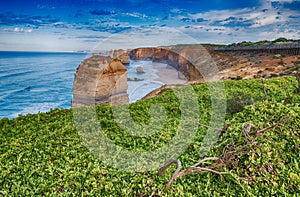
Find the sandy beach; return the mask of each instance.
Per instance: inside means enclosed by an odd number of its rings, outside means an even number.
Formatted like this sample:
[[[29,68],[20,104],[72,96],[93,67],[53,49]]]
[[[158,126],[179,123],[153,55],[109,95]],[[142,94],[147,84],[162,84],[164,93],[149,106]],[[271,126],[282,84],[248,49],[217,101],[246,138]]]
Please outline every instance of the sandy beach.
[[[153,63],[153,66],[157,71],[156,75],[157,73],[158,78],[154,79],[161,82],[165,84],[184,84],[188,81],[187,80],[179,79],[178,76],[178,71],[174,68],[166,64],[158,63]]]

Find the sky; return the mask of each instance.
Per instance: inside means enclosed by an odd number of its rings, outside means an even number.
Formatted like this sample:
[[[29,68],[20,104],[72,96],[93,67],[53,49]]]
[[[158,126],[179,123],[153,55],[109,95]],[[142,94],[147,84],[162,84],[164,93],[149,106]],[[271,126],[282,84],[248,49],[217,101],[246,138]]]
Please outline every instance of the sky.
[[[245,41],[273,40],[280,37],[285,37],[291,39],[300,39],[300,0],[181,0],[94,0],[2,0],[0,4],[0,50],[5,51],[65,51],[98,50],[123,48],[123,49],[141,46],[151,46],[193,43],[207,43],[226,44]]]

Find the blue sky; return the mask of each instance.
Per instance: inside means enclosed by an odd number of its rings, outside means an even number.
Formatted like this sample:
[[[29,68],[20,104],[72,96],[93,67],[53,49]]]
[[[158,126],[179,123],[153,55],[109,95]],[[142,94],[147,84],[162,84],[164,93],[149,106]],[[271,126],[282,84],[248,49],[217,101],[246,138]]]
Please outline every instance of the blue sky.
[[[211,0],[207,1],[195,0],[154,0],[150,1],[146,0],[70,0],[66,1],[52,0],[3,0],[0,6],[0,50],[43,51],[64,51],[91,50],[101,46],[105,48],[128,48],[136,46],[161,45],[190,43],[230,43],[244,41],[272,40],[281,37],[300,39],[300,0]]]

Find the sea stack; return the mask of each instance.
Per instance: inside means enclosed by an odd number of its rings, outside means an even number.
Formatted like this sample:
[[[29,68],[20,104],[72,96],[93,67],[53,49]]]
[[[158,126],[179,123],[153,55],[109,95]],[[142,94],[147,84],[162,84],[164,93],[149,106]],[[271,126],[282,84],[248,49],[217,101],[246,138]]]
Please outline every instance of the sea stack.
[[[76,107],[92,105],[99,104],[124,104],[129,102],[127,91],[128,86],[127,83],[127,72],[126,67],[122,64],[121,60],[115,59],[108,57],[101,56],[95,55],[85,60],[78,66],[77,71],[75,77],[73,88],[73,96],[72,107]]]

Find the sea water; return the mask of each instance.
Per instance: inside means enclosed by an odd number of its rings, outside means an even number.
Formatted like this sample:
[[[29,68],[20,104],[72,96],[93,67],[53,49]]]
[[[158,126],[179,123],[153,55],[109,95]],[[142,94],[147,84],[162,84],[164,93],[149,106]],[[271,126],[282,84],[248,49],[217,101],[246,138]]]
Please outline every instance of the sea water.
[[[81,62],[91,55],[83,53],[25,52],[0,52],[0,118],[15,118],[20,114],[24,115],[30,113],[46,112],[53,108],[70,108],[72,99],[72,90],[76,69]],[[161,86],[161,82],[157,81],[157,71],[151,62],[147,61],[133,61],[127,66],[128,74],[128,78],[138,78],[144,81],[128,81],[128,93],[130,102],[134,102],[144,96],[151,91]],[[140,74],[135,71],[137,66],[142,66],[146,73]]]
[[[130,65],[127,66],[127,74],[129,79],[133,80],[133,81],[128,81],[128,88],[127,92],[129,97],[129,102],[131,103],[136,101],[140,99],[146,95],[150,92],[164,85],[159,79],[158,72],[155,65],[157,63],[153,63],[150,61],[139,61],[131,60]],[[144,73],[137,73],[136,68],[140,66],[143,69]],[[138,79],[138,81],[134,81],[134,79]]]
[[[20,114],[36,113],[49,111],[52,108],[70,108],[72,97],[72,87],[77,66],[86,58],[87,54],[81,53],[59,53],[37,52],[0,52],[0,118],[6,117],[11,118],[17,117]]]

